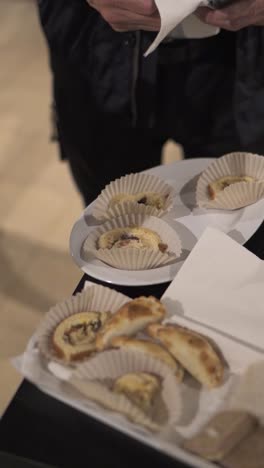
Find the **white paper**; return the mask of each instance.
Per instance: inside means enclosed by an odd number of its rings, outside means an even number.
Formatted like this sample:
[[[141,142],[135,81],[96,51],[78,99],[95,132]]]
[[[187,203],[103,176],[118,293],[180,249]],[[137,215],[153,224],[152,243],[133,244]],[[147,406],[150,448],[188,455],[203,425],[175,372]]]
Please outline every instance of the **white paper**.
[[[180,0],[177,2],[174,0],[154,0],[159,11],[161,19],[161,28],[157,36],[144,55],[147,56],[154,51],[166,36],[170,33],[186,18],[194,12],[201,4],[201,0]],[[198,29],[198,23],[200,22],[194,24],[194,31],[192,36],[193,18],[187,19],[187,23],[182,25],[182,32],[181,37],[206,37],[217,34],[220,29],[213,27],[201,23]],[[179,30],[177,36],[180,36]],[[211,28],[211,34],[209,33]],[[204,29],[204,35],[203,32],[203,27]]]
[[[227,336],[235,338],[243,343],[264,351],[264,262],[224,233],[208,227],[188,257],[177,276],[165,293],[163,298],[171,312],[175,310],[174,301],[177,301],[179,314],[186,319],[190,319],[218,331]]]

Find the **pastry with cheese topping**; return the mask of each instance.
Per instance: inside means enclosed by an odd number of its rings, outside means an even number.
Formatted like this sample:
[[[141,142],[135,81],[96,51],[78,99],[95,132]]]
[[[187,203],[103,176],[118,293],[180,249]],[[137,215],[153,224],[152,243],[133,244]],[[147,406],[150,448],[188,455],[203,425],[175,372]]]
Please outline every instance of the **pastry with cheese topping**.
[[[253,177],[245,176],[225,176],[215,181],[210,183],[208,186],[208,191],[210,199],[213,200],[217,197],[218,193],[222,191],[227,187],[234,184],[241,182],[245,182],[249,183],[251,182],[255,182],[255,180]]]
[[[162,240],[158,234],[152,230],[147,228],[139,227],[127,227],[125,228],[118,228],[110,230],[104,233],[99,237],[97,245],[98,249],[110,249],[115,248],[120,249],[131,247],[139,249],[143,249],[147,248],[156,251],[160,251],[164,253],[167,250],[168,246],[162,242]]]
[[[146,413],[150,413],[154,405],[156,397],[160,394],[162,386],[161,385],[161,379],[154,375],[148,373],[142,372],[137,373],[129,373],[124,375],[120,377],[114,382],[113,388],[113,392],[125,395],[128,399]]]
[[[95,341],[97,334],[111,314],[110,312],[83,312],[79,313],[73,314],[61,321],[54,331],[52,338],[52,344],[57,356],[68,362],[73,361],[80,360],[88,356],[96,350]]]

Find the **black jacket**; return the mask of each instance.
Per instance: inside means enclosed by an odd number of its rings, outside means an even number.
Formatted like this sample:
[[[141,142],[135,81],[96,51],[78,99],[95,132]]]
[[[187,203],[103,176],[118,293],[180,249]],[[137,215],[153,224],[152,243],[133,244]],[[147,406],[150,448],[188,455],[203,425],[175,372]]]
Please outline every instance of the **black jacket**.
[[[151,126],[153,117],[152,96],[155,91],[157,64],[157,51],[150,55],[147,59],[142,56],[144,52],[153,39],[153,35],[148,33],[120,33],[114,32],[95,10],[88,6],[86,0],[38,0],[41,22],[49,45],[52,67],[56,70],[60,61],[67,63],[70,69],[78,69],[78,73],[87,82],[87,103],[91,110],[91,119],[100,114],[111,115],[115,124],[120,125],[136,125]],[[230,33],[235,44],[235,52],[233,60],[233,65],[235,72],[232,83],[232,100],[230,104],[243,149],[264,153],[264,27],[249,27],[235,33]],[[202,85],[200,91],[206,102],[206,82],[214,71],[214,64],[208,63],[207,79],[201,80],[204,84],[204,90]],[[139,113],[138,89],[140,85],[144,87],[145,104]],[[228,51],[228,40],[223,34],[222,47]]]

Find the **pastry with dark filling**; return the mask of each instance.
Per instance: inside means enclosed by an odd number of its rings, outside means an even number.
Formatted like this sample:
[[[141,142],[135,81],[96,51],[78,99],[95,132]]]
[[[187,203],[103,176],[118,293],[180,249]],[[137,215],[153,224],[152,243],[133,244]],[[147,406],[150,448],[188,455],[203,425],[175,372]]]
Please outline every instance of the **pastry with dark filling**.
[[[123,202],[128,202],[130,201],[147,206],[153,207],[159,210],[164,209],[165,205],[168,195],[161,194],[156,192],[140,192],[133,194],[127,194],[121,193],[117,195],[112,198],[109,204],[109,209]]]
[[[147,248],[156,251],[166,252],[168,246],[162,242],[162,240],[158,234],[152,230],[147,228],[141,227],[128,227],[124,228],[116,228],[108,231],[103,234],[99,237],[97,245],[98,249],[110,249],[115,248],[119,249],[130,248],[144,249]]]
[[[80,360],[88,356],[95,351],[95,341],[97,334],[111,314],[108,312],[82,312],[71,315],[59,323],[54,332],[52,338],[52,344],[57,356],[69,362],[72,361]]]

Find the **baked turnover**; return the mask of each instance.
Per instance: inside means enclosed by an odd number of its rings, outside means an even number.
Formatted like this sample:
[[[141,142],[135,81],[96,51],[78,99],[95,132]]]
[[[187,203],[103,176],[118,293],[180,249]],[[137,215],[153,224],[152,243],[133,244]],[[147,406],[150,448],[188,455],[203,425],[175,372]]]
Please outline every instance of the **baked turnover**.
[[[111,342],[111,347],[116,348],[123,349],[127,349],[132,351],[141,352],[152,357],[161,361],[169,367],[176,376],[178,381],[183,381],[184,371],[181,365],[177,363],[177,362],[169,352],[160,345],[156,343],[146,340],[125,336],[120,336],[114,338]]]
[[[209,339],[187,328],[174,324],[163,325],[155,323],[148,326],[147,331],[150,336],[160,341],[164,346],[187,371],[204,386],[208,388],[213,388],[222,384],[224,375],[224,365],[223,361],[212,345]]]
[[[249,176],[225,176],[215,181],[210,183],[208,186],[208,191],[210,199],[214,200],[219,192],[223,191],[225,188],[236,183],[243,182],[255,182],[255,179]]]
[[[103,234],[99,237],[97,247],[99,249],[126,248],[131,247],[139,249],[149,248],[155,251],[159,250],[164,253],[167,250],[168,246],[162,242],[162,240],[158,234],[150,229],[141,227],[127,227],[125,228],[119,228],[113,229]]]
[[[52,338],[53,347],[58,357],[62,358],[68,362],[78,360],[88,356],[95,350],[95,339],[97,334],[111,314],[108,312],[82,312],[71,315],[58,324],[54,332]]]
[[[124,335],[128,336],[132,336],[143,330],[147,325],[159,322],[164,318],[166,311],[164,305],[159,300],[152,296],[146,297],[142,296],[126,303],[116,312],[112,314],[110,318],[100,330],[96,338],[96,346],[97,350],[101,351],[104,349],[111,347],[111,341],[116,337]]]

